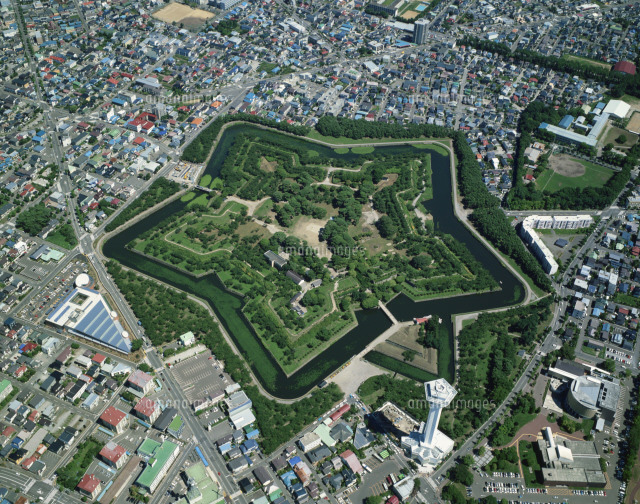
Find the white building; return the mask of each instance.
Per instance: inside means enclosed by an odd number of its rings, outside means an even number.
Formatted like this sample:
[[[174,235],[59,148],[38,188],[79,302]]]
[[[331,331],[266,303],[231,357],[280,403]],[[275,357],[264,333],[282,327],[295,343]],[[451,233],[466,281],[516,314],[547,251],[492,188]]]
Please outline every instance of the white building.
[[[547,216],[533,215],[527,217],[523,220],[520,232],[521,236],[525,242],[531,249],[541,263],[545,272],[551,275],[555,274],[558,269],[558,265],[553,255],[544,242],[535,231],[535,229],[579,229],[591,226],[593,222],[592,216],[587,215],[565,216]]]
[[[619,100],[611,100],[606,106],[603,113],[608,114],[617,118],[621,119],[625,117],[628,113],[630,109],[630,105],[623,101]]]
[[[305,453],[315,448],[320,446],[322,443],[321,439],[319,435],[313,432],[309,432],[300,439],[298,443],[302,451]]]
[[[402,446],[410,457],[421,464],[423,470],[429,471],[453,451],[454,441],[437,429],[442,409],[450,404],[457,392],[445,379],[441,378],[424,384],[427,401],[429,405],[429,411],[427,422],[422,422],[418,431],[411,432],[409,436],[403,436],[401,440]]]

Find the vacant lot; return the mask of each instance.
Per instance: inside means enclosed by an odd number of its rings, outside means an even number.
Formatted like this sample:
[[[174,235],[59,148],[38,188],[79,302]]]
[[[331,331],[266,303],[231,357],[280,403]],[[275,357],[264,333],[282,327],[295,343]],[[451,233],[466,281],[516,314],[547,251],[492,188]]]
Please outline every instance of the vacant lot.
[[[611,64],[577,56],[564,54],[561,59],[572,61],[576,61],[591,67],[598,68],[602,68],[609,69],[611,68]]]
[[[537,178],[536,183],[538,189],[554,193],[565,187],[601,187],[613,174],[612,170],[598,165],[563,154],[564,155],[555,155],[550,158],[549,163],[550,168]]]
[[[175,22],[184,24],[185,27],[190,28],[196,28],[203,24],[208,19],[212,18],[214,14],[210,12],[199,9],[194,9],[186,5],[178,3],[172,3],[155,12],[152,16],[153,17],[161,21],[169,23]]]

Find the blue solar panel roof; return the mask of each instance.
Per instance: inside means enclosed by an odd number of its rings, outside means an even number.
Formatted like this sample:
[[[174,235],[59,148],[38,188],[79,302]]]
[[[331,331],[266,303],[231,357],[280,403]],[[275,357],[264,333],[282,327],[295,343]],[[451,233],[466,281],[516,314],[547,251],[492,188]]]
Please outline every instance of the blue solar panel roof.
[[[93,339],[104,345],[111,347],[126,353],[131,352],[131,344],[128,339],[122,336],[124,330],[121,324],[111,318],[109,309],[102,297],[96,303],[96,304],[78,320],[73,329],[69,328],[70,332]],[[52,321],[56,321],[62,317],[71,306],[66,303],[79,291],[75,288],[62,302],[51,317]]]

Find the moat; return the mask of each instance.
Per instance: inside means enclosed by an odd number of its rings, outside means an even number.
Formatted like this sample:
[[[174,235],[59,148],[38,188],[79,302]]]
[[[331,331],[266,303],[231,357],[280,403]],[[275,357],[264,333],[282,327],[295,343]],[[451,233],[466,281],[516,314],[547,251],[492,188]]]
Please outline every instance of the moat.
[[[198,277],[143,255],[132,252],[126,248],[127,244],[168,218],[184,209],[187,203],[178,199],[154,212],[112,237],[104,244],[103,254],[125,266],[166,283],[206,301],[212,308],[242,354],[247,360],[260,383],[270,394],[284,399],[295,398],[306,393],[360,351],[391,325],[389,318],[379,309],[356,311],[358,325],[288,377],[272,355],[265,347],[242,312],[243,301],[240,296],[227,290],[215,274],[208,274]],[[437,315],[442,321],[452,347],[453,338],[452,315],[493,309],[516,304],[525,298],[525,289],[518,279],[458,220],[454,212],[452,180],[449,157],[437,152],[431,152],[433,198],[423,203],[425,211],[432,216],[435,229],[450,235],[463,244],[500,285],[500,290],[460,296],[438,298],[416,302],[401,294],[386,305],[398,321],[405,321],[428,314]],[[245,124],[235,124],[225,129],[204,172],[216,179],[236,137],[241,134],[273,142],[285,142],[298,148],[316,151],[323,157],[353,161],[362,156],[351,151],[343,154],[333,149],[308,140]],[[424,153],[424,149],[406,144],[375,147],[375,152],[388,156]],[[454,381],[454,359],[449,359],[448,369],[439,369],[439,374],[448,380]]]

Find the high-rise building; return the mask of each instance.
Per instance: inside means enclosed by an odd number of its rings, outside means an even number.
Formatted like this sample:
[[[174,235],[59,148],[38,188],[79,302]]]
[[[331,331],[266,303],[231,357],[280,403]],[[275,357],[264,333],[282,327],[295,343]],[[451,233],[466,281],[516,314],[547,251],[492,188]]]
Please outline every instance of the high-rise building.
[[[434,467],[452,451],[454,445],[453,440],[437,429],[442,410],[450,404],[457,392],[446,380],[441,378],[430,382],[425,383],[425,393],[429,408],[427,422],[422,422],[418,431],[411,432],[409,436],[402,437],[401,442],[410,457],[416,460],[423,466]]]
[[[414,31],[413,40],[415,44],[421,45],[427,43],[428,20],[424,18],[417,20],[414,24]]]

